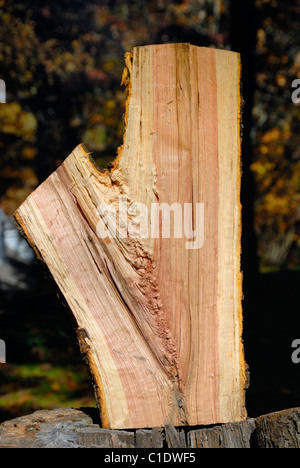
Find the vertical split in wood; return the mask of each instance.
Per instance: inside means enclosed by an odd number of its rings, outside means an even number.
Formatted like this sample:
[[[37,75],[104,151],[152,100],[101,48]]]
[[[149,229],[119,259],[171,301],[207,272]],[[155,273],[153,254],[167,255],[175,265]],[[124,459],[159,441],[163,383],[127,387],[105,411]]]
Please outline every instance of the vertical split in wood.
[[[126,65],[122,80],[127,87],[128,98],[125,115],[126,128],[123,142],[111,171],[97,171],[83,145],[77,147],[58,170],[31,195],[16,213],[16,219],[31,243],[46,263],[64,295],[78,323],[81,349],[88,361],[93,375],[104,428],[133,428],[209,424],[238,421],[246,418],[244,396],[246,367],[243,354],[242,333],[240,250],[241,220],[240,189],[240,58],[236,53],[192,46],[187,43],[133,48],[133,54],[126,54]],[[153,207],[168,207],[171,218],[170,236],[153,236]],[[204,207],[204,239],[188,239],[183,224],[186,205],[192,207],[189,222],[199,236],[199,204]],[[144,222],[148,235],[140,238],[129,232],[134,223],[138,232]],[[144,216],[136,224],[136,216],[143,208]],[[126,205],[126,223],[122,217]],[[180,212],[170,213],[179,205]],[[157,225],[162,229],[163,219]]]

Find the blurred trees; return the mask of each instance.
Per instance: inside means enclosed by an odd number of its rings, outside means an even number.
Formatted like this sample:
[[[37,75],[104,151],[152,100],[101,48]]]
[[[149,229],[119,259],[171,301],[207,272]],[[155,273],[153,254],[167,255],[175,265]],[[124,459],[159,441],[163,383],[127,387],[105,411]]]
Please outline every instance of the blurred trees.
[[[259,241],[260,254],[263,266],[285,265],[291,267],[300,266],[300,238],[299,234],[300,208],[300,107],[291,101],[293,80],[300,77],[299,21],[300,5],[299,0],[288,2],[273,0],[256,0],[258,22],[257,47],[257,68],[255,102],[253,111],[254,121],[252,132],[254,147],[254,160],[252,167],[256,182],[256,229]]]
[[[97,163],[104,168],[115,157],[117,148],[122,142],[123,129],[124,93],[120,86],[125,52],[137,45],[166,42],[189,42],[201,46],[231,48],[231,0],[152,1],[90,0],[45,0],[25,2],[20,0],[0,0],[0,77],[7,82],[7,105],[0,105],[0,187],[1,207],[10,215],[36,186],[48,176],[80,142],[84,142],[93,153]],[[257,41],[256,56],[256,89],[252,123],[251,142],[254,146],[254,158],[251,168],[256,181],[255,222],[262,265],[266,267],[277,265],[299,266],[299,191],[300,185],[299,118],[300,108],[291,101],[291,82],[300,76],[300,61],[298,16],[300,8],[299,0],[256,0]]]
[[[109,1],[95,2],[80,0],[72,1],[35,1],[29,2],[6,0],[0,0],[0,66],[1,76],[7,83],[8,104],[0,108],[1,155],[0,164],[2,206],[10,215],[36,185],[47,177],[73,149],[82,140],[94,154],[95,159],[104,166],[115,157],[116,150],[122,140],[123,130],[122,117],[125,97],[120,85],[124,60],[124,53],[136,45],[172,40],[175,32],[178,41],[187,40],[192,33],[194,42],[209,44],[206,32],[221,45],[223,38],[218,36],[218,25],[221,14],[221,2],[200,1],[201,5],[209,4],[210,8],[199,9],[199,1],[189,2],[137,2]]]

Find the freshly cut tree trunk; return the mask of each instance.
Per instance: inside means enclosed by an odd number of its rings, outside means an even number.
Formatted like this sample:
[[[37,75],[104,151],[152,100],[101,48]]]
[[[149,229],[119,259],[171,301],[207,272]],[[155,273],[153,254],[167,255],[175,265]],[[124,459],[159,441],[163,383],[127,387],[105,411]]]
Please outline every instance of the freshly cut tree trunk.
[[[84,146],[78,146],[59,168],[29,197],[16,213],[15,218],[31,244],[47,265],[66,299],[78,323],[78,335],[82,353],[86,356],[94,381],[103,427],[116,429],[208,424],[239,421],[246,419],[244,399],[246,372],[242,342],[242,292],[240,264],[241,211],[240,202],[240,59],[237,53],[192,46],[188,44],[140,46],[125,56],[126,65],[123,77],[128,93],[125,118],[126,129],[123,143],[111,171],[96,170]]]

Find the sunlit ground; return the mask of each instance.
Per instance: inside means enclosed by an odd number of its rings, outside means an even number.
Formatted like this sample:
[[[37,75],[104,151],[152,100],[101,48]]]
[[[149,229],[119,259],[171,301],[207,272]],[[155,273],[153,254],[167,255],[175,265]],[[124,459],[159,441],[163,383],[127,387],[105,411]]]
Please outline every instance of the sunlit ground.
[[[87,375],[85,367],[79,365],[67,366],[54,366],[50,364],[40,364],[35,364],[0,365],[1,392],[0,401],[0,421],[28,414],[40,409],[50,409],[66,407],[71,407],[75,408],[96,406],[91,387],[89,376]]]

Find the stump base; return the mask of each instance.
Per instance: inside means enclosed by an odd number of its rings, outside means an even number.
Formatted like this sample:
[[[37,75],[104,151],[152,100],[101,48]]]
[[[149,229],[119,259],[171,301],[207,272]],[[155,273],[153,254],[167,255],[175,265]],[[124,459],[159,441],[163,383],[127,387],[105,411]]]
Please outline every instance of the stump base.
[[[289,409],[236,423],[231,423],[207,427],[196,427],[176,428],[172,426],[161,428],[129,430],[110,430],[101,428],[99,424],[95,424],[93,418],[97,416],[97,409],[91,408],[81,409],[61,409],[37,411],[30,415],[4,422],[0,426],[0,448],[131,448],[135,449],[144,448],[179,448],[300,448],[300,408]]]

